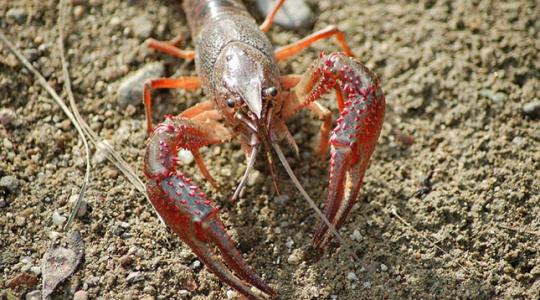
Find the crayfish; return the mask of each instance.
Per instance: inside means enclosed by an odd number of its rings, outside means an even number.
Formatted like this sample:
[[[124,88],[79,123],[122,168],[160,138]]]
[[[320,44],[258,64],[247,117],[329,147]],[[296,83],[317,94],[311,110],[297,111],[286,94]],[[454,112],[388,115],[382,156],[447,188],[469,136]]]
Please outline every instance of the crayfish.
[[[217,183],[210,174],[199,151],[203,147],[235,140],[239,142],[247,158],[247,168],[232,197],[237,198],[259,153],[265,154],[274,184],[277,189],[277,175],[275,154],[303,196],[309,198],[292,171],[280,147],[280,142],[285,141],[298,153],[298,147],[286,123],[300,110],[306,108],[322,120],[319,151],[324,155],[330,147],[330,169],[328,193],[324,215],[314,235],[313,246],[324,249],[338,229],[343,225],[357,199],[364,175],[380,134],[385,110],[385,100],[378,78],[363,65],[354,59],[342,32],[332,25],[292,44],[274,50],[264,32],[270,29],[275,15],[285,0],[279,0],[262,25],[258,26],[239,1],[225,0],[184,0],[183,5],[195,46],[195,51],[179,49],[174,43],[149,40],[149,47],[183,59],[194,59],[199,77],[161,78],[148,81],[144,88],[144,100],[149,138],[147,144],[144,169],[147,180],[147,191],[152,203],[165,223],[185,242],[205,265],[224,282],[250,299],[259,299],[264,294],[254,292],[252,286],[271,297],[276,297],[276,292],[251,270],[227,233],[212,200],[189,178],[177,169],[178,151],[184,149],[190,151],[204,177],[216,188]],[[153,89],[181,88],[188,90],[203,88],[209,100],[200,103],[175,116],[167,116],[165,121],[153,127],[150,95]],[[342,52],[322,54],[303,75],[280,76],[277,63],[296,54],[316,41],[335,36],[342,47]],[[316,100],[333,89],[340,114],[332,130],[332,113]],[[221,259],[214,253],[211,244],[219,249]]]

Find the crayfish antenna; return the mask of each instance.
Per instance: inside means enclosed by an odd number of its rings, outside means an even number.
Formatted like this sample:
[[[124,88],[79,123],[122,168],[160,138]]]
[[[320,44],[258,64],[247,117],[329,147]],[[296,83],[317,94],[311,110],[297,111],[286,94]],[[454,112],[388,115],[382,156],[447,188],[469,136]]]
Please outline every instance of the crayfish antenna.
[[[308,202],[308,203],[322,221],[329,229],[339,242],[342,245],[349,251],[351,256],[356,260],[360,260],[354,252],[352,245],[343,239],[339,234],[336,228],[327,218],[321,211],[305,190],[295,175],[287,161],[280,147],[275,143],[271,143],[278,156],[284,168],[293,182],[296,187],[302,195]]]
[[[254,166],[254,165],[258,151],[258,147],[253,147],[250,156],[248,160],[246,169],[243,176],[234,193],[231,200],[235,201],[239,195],[246,183],[249,175]]]

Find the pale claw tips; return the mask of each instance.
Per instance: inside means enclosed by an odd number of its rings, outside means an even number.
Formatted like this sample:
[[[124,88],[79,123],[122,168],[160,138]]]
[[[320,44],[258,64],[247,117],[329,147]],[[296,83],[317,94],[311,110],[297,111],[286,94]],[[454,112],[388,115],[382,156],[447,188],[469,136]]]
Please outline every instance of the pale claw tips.
[[[211,241],[220,249],[221,255],[225,262],[237,275],[240,279],[250,284],[274,298],[276,294],[260,277],[251,270],[242,257],[241,254],[235,246],[230,237],[225,231],[222,222],[217,218],[213,218],[205,222],[204,229],[208,239]]]

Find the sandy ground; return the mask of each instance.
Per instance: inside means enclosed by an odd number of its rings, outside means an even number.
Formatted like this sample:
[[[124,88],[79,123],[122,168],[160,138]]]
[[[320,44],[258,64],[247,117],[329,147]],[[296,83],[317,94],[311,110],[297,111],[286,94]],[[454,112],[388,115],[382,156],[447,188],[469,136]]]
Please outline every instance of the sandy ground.
[[[276,199],[267,175],[261,175],[236,204],[227,202],[245,164],[238,144],[233,143],[205,150],[204,155],[212,173],[224,188],[218,192],[202,184],[222,206],[221,215],[249,264],[279,292],[279,299],[538,299],[540,292],[540,118],[530,110],[540,98],[540,6],[537,1],[381,1],[346,0],[310,2],[319,17],[314,27],[305,32],[290,32],[274,27],[268,35],[275,44],[280,46],[330,24],[337,24],[345,33],[355,55],[380,75],[387,98],[386,122],[358,202],[341,234],[355,246],[360,260],[353,263],[344,251],[332,248],[316,263],[309,262],[309,244],[317,219],[281,171],[283,197]],[[41,259],[59,226],[53,223],[53,213],[68,216],[71,195],[76,194],[84,174],[84,148],[74,129],[58,107],[2,44],[0,48],[0,108],[10,110],[0,125],[0,177],[5,178],[0,189],[0,299],[21,298],[39,286],[7,288],[7,282],[24,271],[39,276]],[[198,263],[191,251],[161,225],[149,204],[114,167],[94,153],[91,185],[87,193],[88,212],[76,221],[73,228],[80,231],[86,244],[84,261],[74,275],[63,284],[53,298],[69,300],[72,296],[106,299],[215,299],[234,298],[234,293]],[[118,103],[117,90],[124,77],[152,62],[165,62],[166,75],[194,74],[194,65],[146,49],[143,44],[145,33],[136,28],[142,18],[151,22],[149,35],[165,41],[184,31],[187,48],[192,46],[179,1],[113,1],[87,0],[69,3],[67,48],[75,94],[81,113],[95,131],[108,140],[141,175],[145,136],[143,106],[139,101],[126,108]],[[58,93],[63,88],[55,27],[58,15],[56,1],[0,1],[0,27],[43,74]],[[327,191],[327,163],[320,163],[315,152],[319,122],[304,112],[289,125],[302,149],[301,160],[289,153],[290,161],[307,190],[322,203]],[[175,114],[204,98],[201,92],[159,92],[155,114],[159,121],[164,113]],[[321,50],[338,50],[337,44],[332,40],[318,43],[292,60],[280,64],[283,73],[301,73]],[[12,8],[23,8],[27,18],[19,21],[5,14]],[[199,182],[204,182],[192,164],[184,168]],[[269,174],[262,162],[255,167],[263,174]],[[336,108],[329,96],[328,106]]]

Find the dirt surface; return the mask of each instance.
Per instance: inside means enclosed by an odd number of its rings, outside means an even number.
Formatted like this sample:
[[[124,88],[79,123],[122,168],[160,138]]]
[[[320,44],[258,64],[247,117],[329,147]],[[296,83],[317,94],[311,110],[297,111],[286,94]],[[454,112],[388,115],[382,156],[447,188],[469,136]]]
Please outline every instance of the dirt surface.
[[[309,244],[317,220],[281,169],[283,197],[276,198],[264,163],[256,164],[261,174],[236,203],[227,202],[246,164],[237,142],[204,150],[203,154],[211,172],[223,186],[220,191],[212,190],[192,164],[184,168],[222,206],[221,215],[249,264],[279,293],[279,299],[494,299],[538,299],[540,292],[540,127],[536,104],[540,99],[540,6],[537,1],[380,1],[344,0],[310,2],[318,17],[314,27],[304,32],[289,32],[276,27],[268,34],[275,45],[283,45],[332,23],[342,28],[355,55],[380,75],[387,100],[387,113],[382,135],[368,171],[360,198],[341,234],[357,249],[358,261],[352,262],[346,252],[332,247],[317,263],[310,262]],[[60,226],[53,223],[53,213],[67,216],[71,207],[70,197],[78,192],[84,173],[84,148],[74,128],[55,103],[2,44],[0,48],[0,168],[0,297],[22,297],[38,287],[35,280],[28,285],[8,288],[8,281],[25,271],[41,280],[39,265],[52,238],[62,233]],[[151,207],[118,170],[97,154],[93,154],[92,182],[85,197],[89,207],[83,217],[77,219],[73,228],[80,231],[86,246],[84,260],[74,275],[61,285],[53,298],[87,297],[105,299],[234,299],[235,293],[200,265],[187,247],[161,225]],[[143,44],[147,35],[164,41],[185,32],[185,47],[193,47],[179,1],[130,1],[70,0],[66,44],[75,94],[83,117],[99,135],[109,141],[141,176],[145,140],[144,109],[140,101],[126,107],[119,104],[117,92],[122,79],[150,62],[164,62],[166,75],[195,74],[193,62],[184,62],[146,49]],[[1,1],[0,6],[0,27],[43,74],[58,93],[63,89],[57,43],[57,1]],[[322,203],[327,191],[327,162],[321,163],[315,151],[319,121],[304,112],[289,123],[302,150],[300,160],[288,151],[292,166],[311,195]],[[160,121],[164,113],[175,114],[204,98],[201,92],[158,92],[154,117]],[[320,42],[293,59],[280,64],[283,73],[302,73],[321,51],[339,50],[334,40]],[[13,8],[21,8],[26,18],[13,14]],[[325,103],[335,109],[331,95]]]

